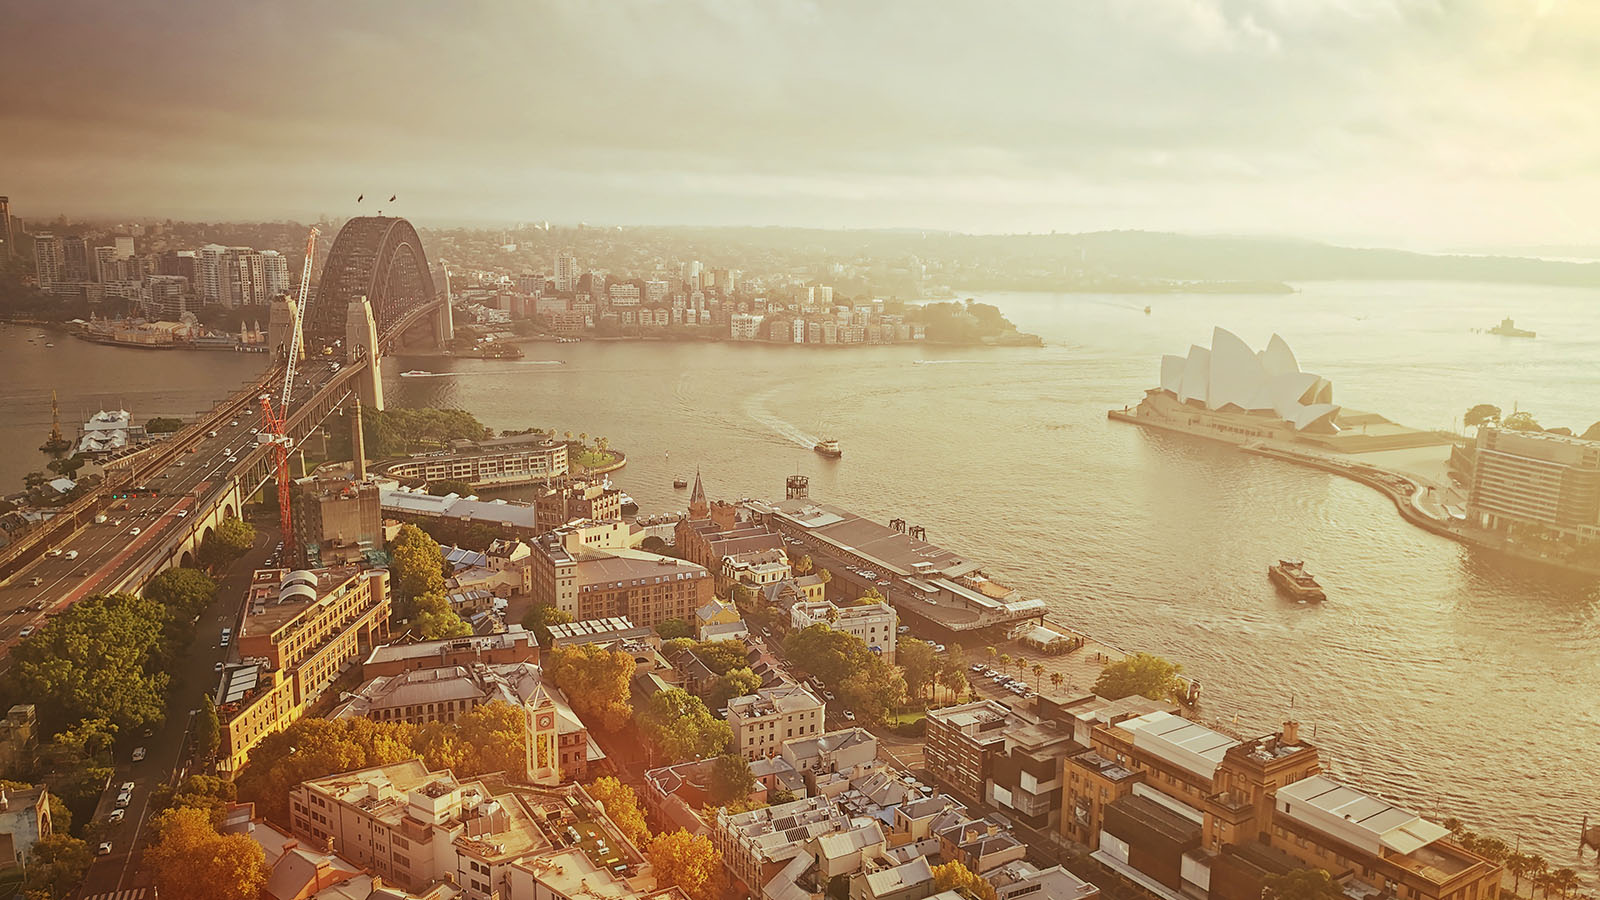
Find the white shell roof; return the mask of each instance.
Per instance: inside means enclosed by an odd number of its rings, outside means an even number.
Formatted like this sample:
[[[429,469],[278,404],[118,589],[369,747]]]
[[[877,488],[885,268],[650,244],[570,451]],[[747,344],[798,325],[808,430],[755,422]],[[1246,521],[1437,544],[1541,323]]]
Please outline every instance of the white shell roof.
[[[1332,403],[1332,386],[1326,379],[1300,370],[1293,352],[1281,336],[1273,334],[1266,349],[1256,354],[1240,337],[1218,326],[1213,332],[1211,348],[1192,345],[1186,358],[1169,355],[1161,357],[1160,388],[1176,395],[1181,402],[1201,402],[1207,409],[1271,413],[1290,422],[1298,431],[1316,425],[1334,431],[1333,418],[1340,408]]]

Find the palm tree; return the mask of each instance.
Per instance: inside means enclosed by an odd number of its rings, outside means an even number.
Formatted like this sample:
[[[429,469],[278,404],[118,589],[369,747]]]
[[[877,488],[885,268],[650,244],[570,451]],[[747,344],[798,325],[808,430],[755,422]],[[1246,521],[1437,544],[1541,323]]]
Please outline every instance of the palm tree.
[[[600,450],[605,451],[609,449],[609,438],[602,436],[597,438],[596,445]]]
[[[1064,676],[1059,672],[1053,672],[1050,676],[1050,681],[1053,687],[1059,690],[1064,680]]]
[[[1031,670],[1034,676],[1036,685],[1043,677],[1045,671],[1045,667],[1042,664],[1036,663],[1031,666]]]
[[[1536,853],[1529,853],[1525,871],[1530,880],[1531,886],[1535,888],[1539,887],[1539,880],[1548,870],[1548,863],[1542,856]]]
[[[1027,658],[1020,655],[1014,660],[1018,668],[1018,672],[1019,676],[1025,674],[1028,664]]]
[[[1505,867],[1514,877],[1513,894],[1520,888],[1520,879],[1528,873],[1531,862],[1530,856],[1519,851],[1513,851],[1506,856],[1504,863]]]
[[[997,648],[991,645],[985,647],[985,653],[991,665],[997,660],[998,656]]]
[[[564,434],[567,441],[572,441],[574,437],[574,432],[568,430],[564,432]]]
[[[586,432],[579,433],[579,438],[580,442],[587,442],[588,436]]]
[[[1577,873],[1571,868],[1564,867],[1553,872],[1549,875],[1551,887],[1559,891],[1565,899],[1579,883]]]
[[[998,657],[998,662],[1001,669],[1002,670],[1009,668],[1012,662],[1012,659],[1008,653],[1000,653]]]

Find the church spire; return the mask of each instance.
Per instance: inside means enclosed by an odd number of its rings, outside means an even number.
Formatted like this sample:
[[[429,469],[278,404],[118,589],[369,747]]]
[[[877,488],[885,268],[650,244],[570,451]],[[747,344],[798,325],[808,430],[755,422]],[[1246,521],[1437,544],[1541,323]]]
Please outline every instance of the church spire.
[[[690,519],[695,520],[709,519],[709,504],[703,486],[698,466],[689,505]]]

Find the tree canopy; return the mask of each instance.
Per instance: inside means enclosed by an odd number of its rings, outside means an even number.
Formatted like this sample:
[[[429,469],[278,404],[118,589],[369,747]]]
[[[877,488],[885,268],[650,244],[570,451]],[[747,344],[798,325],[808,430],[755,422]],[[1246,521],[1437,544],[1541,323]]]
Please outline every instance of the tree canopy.
[[[725,888],[721,854],[706,836],[693,835],[681,829],[676,832],[658,834],[650,844],[648,855],[660,886],[664,888],[675,886],[680,888],[693,900],[719,900]]]
[[[648,848],[651,835],[637,795],[631,787],[612,776],[604,776],[587,785],[587,791],[593,799],[602,804],[607,815],[618,827],[629,841],[642,850]]]
[[[630,702],[630,682],[635,669],[634,659],[626,653],[590,644],[555,648],[544,658],[545,672],[553,683],[564,692],[573,708],[584,722],[603,731],[614,732],[625,726],[633,711]]]
[[[1174,693],[1178,685],[1177,676],[1183,668],[1151,653],[1138,653],[1105,665],[1093,688],[1095,694],[1113,700],[1139,695],[1152,699],[1166,699]]]
[[[477,418],[465,410],[430,408],[392,408],[384,410],[363,410],[364,439],[367,453],[374,458],[383,458],[446,447],[453,440],[482,440],[490,433]]]
[[[571,614],[551,604],[541,603],[534,603],[525,614],[522,622],[523,626],[534,634],[536,640],[541,648],[549,649],[552,639],[549,629],[550,625],[570,623],[573,619]]]
[[[390,547],[390,561],[391,585],[396,598],[394,610],[396,617],[410,619],[416,608],[416,598],[429,594],[442,594],[444,589],[444,560],[440,546],[434,539],[415,525],[407,524],[401,527]]]
[[[163,813],[152,823],[158,838],[144,850],[144,862],[162,895],[176,897],[206,897],[215,900],[258,900],[268,876],[262,846],[246,834],[219,834],[205,809],[177,808]]]
[[[803,668],[817,676],[835,692],[846,707],[869,723],[881,721],[890,709],[905,702],[907,691],[905,675],[871,651],[859,637],[840,631],[835,631],[820,623],[788,634],[784,642],[785,654],[789,659],[799,661]]]
[[[732,739],[732,731],[726,723],[714,717],[701,700],[678,688],[672,688],[652,695],[634,714],[642,736],[663,761],[673,763],[694,759],[710,758],[723,752]]]
[[[1497,423],[1501,416],[1501,409],[1493,404],[1481,403],[1470,407],[1463,417],[1463,426],[1468,427],[1476,427],[1484,425]]]
[[[71,836],[58,826],[57,832],[36,841],[32,848],[23,886],[28,900],[63,900],[76,895],[93,860],[90,848],[85,841]]]
[[[1542,431],[1542,427],[1531,413],[1527,411],[1517,411],[1505,416],[1500,422],[1501,426],[1509,430],[1520,431]]]
[[[1278,875],[1270,875],[1263,879],[1262,897],[1266,900],[1339,900],[1343,895],[1342,887],[1323,869],[1300,868]]]
[[[718,677],[705,694],[706,706],[712,710],[719,710],[726,706],[730,699],[753,693],[761,686],[763,680],[748,667],[729,670]]]
[[[661,639],[667,640],[692,637],[693,631],[689,623],[682,619],[666,619],[654,627]]]
[[[251,752],[247,763],[236,779],[240,799],[255,802],[262,814],[281,823],[288,823],[289,791],[302,781],[340,772],[404,761],[418,755],[411,745],[412,727],[404,724],[375,722],[362,718],[338,719],[302,718],[283,731],[268,735]]]
[[[201,613],[209,604],[217,589],[217,582],[201,570],[190,568],[172,568],[159,573],[150,580],[141,591],[142,596],[163,605],[179,617],[190,618]]]
[[[490,701],[459,715],[454,723],[432,722],[418,727],[411,743],[431,770],[449,768],[459,777],[471,777],[494,772],[505,772],[515,780],[521,780],[526,770],[526,734],[523,709],[503,701]]]
[[[724,753],[716,759],[708,784],[708,793],[712,802],[723,805],[743,801],[757,785],[748,761],[739,753]]]
[[[472,634],[472,628],[451,606],[446,595],[441,591],[433,591],[414,598],[410,619],[412,628],[423,640],[434,640],[466,636]]]
[[[935,892],[954,890],[964,891],[967,895],[980,900],[995,900],[996,892],[993,885],[969,869],[958,859],[932,868]]]
[[[255,540],[255,530],[253,526],[239,518],[226,518],[202,542],[198,555],[202,564],[214,572],[225,568],[249,550]]]

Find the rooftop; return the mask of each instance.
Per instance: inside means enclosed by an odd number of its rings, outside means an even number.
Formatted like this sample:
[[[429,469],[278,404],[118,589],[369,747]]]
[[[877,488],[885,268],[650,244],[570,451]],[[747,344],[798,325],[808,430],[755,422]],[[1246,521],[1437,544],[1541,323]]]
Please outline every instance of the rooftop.
[[[1415,812],[1395,805],[1355,788],[1344,785],[1324,775],[1315,775],[1278,789],[1276,796],[1282,813],[1293,820],[1377,855],[1386,855],[1383,851],[1399,854],[1411,854],[1448,835],[1448,829],[1423,819]]]
[[[1158,711],[1122,721],[1113,726],[1131,734],[1135,747],[1208,780],[1213,778],[1228,749],[1241,742],[1204,726],[1168,712]]]
[[[376,647],[365,661],[366,666],[412,660],[424,660],[441,658],[446,654],[495,651],[511,649],[521,645],[530,648],[534,643],[534,635],[519,624],[512,624],[506,632],[490,635],[453,638],[407,644],[393,644]]]

